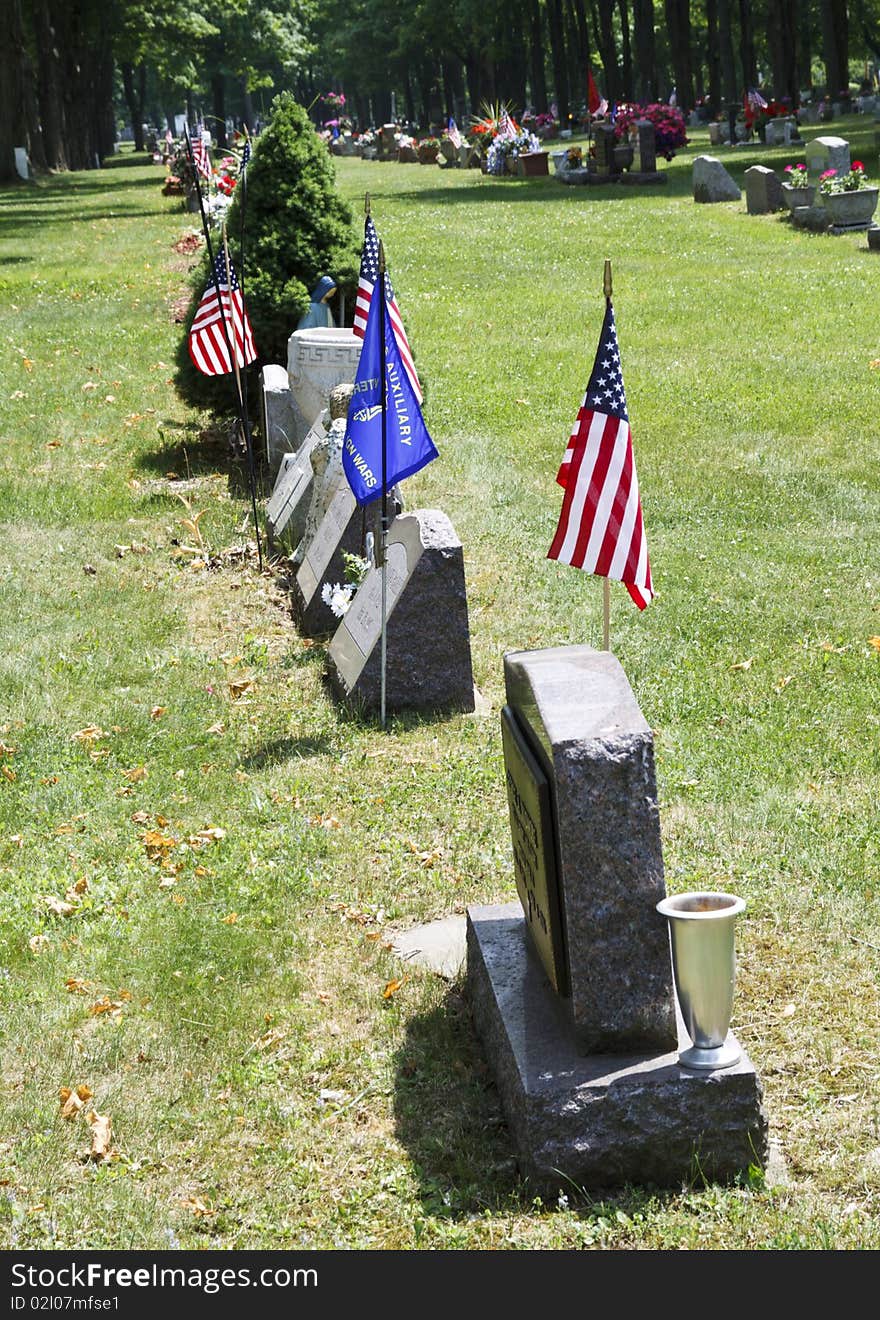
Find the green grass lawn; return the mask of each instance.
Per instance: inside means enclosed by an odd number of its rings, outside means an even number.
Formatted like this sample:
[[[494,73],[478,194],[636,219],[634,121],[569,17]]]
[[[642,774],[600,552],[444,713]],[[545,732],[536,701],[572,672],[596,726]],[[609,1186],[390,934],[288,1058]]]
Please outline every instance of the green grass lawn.
[[[489,715],[362,722],[339,710],[322,686],[324,647],[296,634],[280,562],[257,571],[246,479],[221,430],[181,407],[169,382],[190,258],[174,250],[193,220],[161,192],[162,168],[136,162],[0,192],[0,990],[0,1246],[19,1249],[231,1249],[876,1248],[880,1243],[880,863],[880,616],[877,256],[862,234],[835,237],[796,230],[780,215],[747,216],[744,201],[697,207],[690,197],[690,161],[709,144],[698,132],[658,187],[565,187],[554,179],[494,180],[473,172],[338,159],[337,182],[361,221],[366,190],[425,388],[425,418],[441,457],[405,484],[407,506],[443,508],[464,543],[475,678]],[[632,1188],[541,1203],[524,1186],[460,985],[399,961],[391,949],[395,931],[478,904],[515,899],[499,725],[505,650],[601,641],[601,583],[545,558],[562,501],[555,474],[588,378],[601,322],[603,261],[612,260],[615,309],[656,599],[642,614],[612,585],[611,644],[654,731],[667,888],[728,888],[743,896],[733,1028],[757,1068],[783,1176],[730,1187]],[[798,160],[789,149],[716,149],[739,182],[746,167]],[[834,125],[877,177],[873,122]],[[93,1111],[113,1123],[109,1158],[91,1160]],[[63,1117],[61,1090],[81,1087],[82,1109]]]

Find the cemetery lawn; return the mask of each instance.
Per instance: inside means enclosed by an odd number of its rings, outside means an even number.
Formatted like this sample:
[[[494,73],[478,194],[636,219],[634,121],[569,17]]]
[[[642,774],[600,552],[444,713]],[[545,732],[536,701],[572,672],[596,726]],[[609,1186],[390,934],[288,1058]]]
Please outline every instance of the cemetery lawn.
[[[689,163],[708,141],[697,132],[661,187],[574,188],[547,179],[496,181],[474,172],[337,160],[337,178],[360,226],[366,189],[426,390],[425,416],[441,457],[405,485],[408,506],[443,508],[464,543],[476,684],[490,713],[442,720],[391,719],[387,732],[340,711],[322,687],[324,644],[300,639],[292,623],[282,560],[257,570],[245,472],[212,419],[185,411],[169,382],[190,258],[174,249],[192,220],[160,192],[162,168],[132,161],[0,192],[0,619],[0,1061],[0,1245],[8,1249],[829,1249],[880,1247],[880,828],[880,595],[876,290],[880,259],[861,234],[834,237],[793,230],[780,215],[748,217],[743,202],[694,206]],[[604,258],[613,259],[614,300],[656,600],[640,614],[617,583],[612,588],[612,644],[655,736],[667,889],[726,888],[743,896],[733,1028],[757,1068],[769,1117],[774,1166],[727,1187],[636,1188],[536,1200],[519,1180],[491,1076],[470,1022],[462,985],[400,960],[391,949],[397,931],[483,903],[515,900],[499,726],[505,650],[602,641],[599,581],[545,559],[562,498],[554,477],[588,378],[601,322]],[[872,122],[833,125],[876,174]],[[746,166],[798,160],[787,148],[722,155],[739,182]],[[111,1119],[108,1155],[100,1159],[102,1128],[89,1113]]]

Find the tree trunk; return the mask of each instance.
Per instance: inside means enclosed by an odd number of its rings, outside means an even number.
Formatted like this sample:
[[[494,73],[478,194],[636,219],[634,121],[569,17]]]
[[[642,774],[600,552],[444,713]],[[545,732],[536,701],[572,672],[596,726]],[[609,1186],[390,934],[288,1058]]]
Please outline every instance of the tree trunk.
[[[575,47],[578,76],[576,82],[572,84],[572,92],[584,105],[588,105],[588,74],[591,53],[588,21],[583,0],[569,0],[575,35]]]
[[[796,0],[777,0],[776,4],[770,7],[768,15],[768,42],[773,90],[776,99],[790,98],[793,108],[797,103],[796,54],[797,29],[796,24]]]
[[[135,151],[142,153],[145,149],[143,126],[143,106],[145,81],[139,75],[136,80],[134,66],[129,62],[121,62],[120,69],[122,76],[124,94],[130,117]],[[138,69],[138,75],[144,72],[142,64]]]
[[[814,27],[811,0],[797,0],[797,29],[799,37],[797,49],[796,74],[798,90],[811,90],[813,83],[811,65],[811,55],[814,48]]]
[[[542,10],[538,0],[528,0],[528,20],[531,94],[537,112],[545,112],[549,109],[544,61],[544,44],[542,18]],[[582,7],[582,0],[575,0],[578,4]]]
[[[849,82],[848,59],[848,23],[847,0],[821,0],[821,25],[823,49],[823,61],[825,66],[827,83],[826,94],[830,100],[837,100],[844,91],[848,92]]]
[[[706,6],[707,26],[707,42],[705,55],[708,77],[708,103],[712,115],[719,114],[722,102],[722,88],[720,49],[719,20],[719,0],[707,0]]]
[[[24,109],[23,84],[24,38],[20,0],[13,0],[9,17],[6,38],[0,45],[0,182],[11,182],[19,177],[16,167],[14,149],[28,146]]]
[[[64,113],[61,92],[63,82],[54,15],[47,0],[33,0],[32,10],[37,63],[37,93],[47,167],[51,170],[67,170],[68,164],[64,141]]]
[[[220,151],[225,151],[227,147],[227,136],[225,90],[225,76],[221,73],[215,73],[211,78],[212,110],[213,117],[210,128],[215,145]]]
[[[634,0],[633,12],[634,22],[635,68],[635,95],[640,101],[656,102],[658,98],[654,20],[654,0]]]
[[[686,115],[693,107],[693,84],[691,50],[691,30],[689,0],[664,0],[677,104]]]
[[[731,4],[732,0],[715,0],[714,6],[717,16],[717,56],[720,69],[720,83],[721,99],[725,102],[741,100],[743,93],[751,89],[752,84],[740,86],[737,77],[734,49]]]
[[[754,27],[751,0],[739,0],[740,28],[740,48],[742,81],[745,89],[756,87],[758,79],[754,37]]]
[[[633,85],[633,74],[628,0],[618,0],[618,6],[620,15],[621,41],[622,96],[625,101],[632,101],[634,96]]]
[[[555,87],[555,97],[558,108],[560,121],[563,127],[567,126],[570,109],[570,96],[566,65],[562,0],[548,0],[547,6],[552,65]]]
[[[598,0],[598,25],[596,31],[596,37],[605,76],[605,96],[610,105],[620,100],[620,83],[613,25],[613,14],[616,0]],[[594,6],[594,24],[596,21],[596,10]]]
[[[242,122],[249,134],[253,133],[255,118],[254,107],[247,74],[242,74],[240,78],[240,86],[242,102]]]

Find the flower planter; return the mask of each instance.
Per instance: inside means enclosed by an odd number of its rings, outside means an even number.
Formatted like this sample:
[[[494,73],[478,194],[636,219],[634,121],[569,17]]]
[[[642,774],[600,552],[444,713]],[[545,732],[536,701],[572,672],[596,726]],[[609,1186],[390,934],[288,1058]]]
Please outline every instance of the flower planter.
[[[541,151],[540,152],[522,153],[518,159],[518,175],[527,177],[538,176],[544,176],[549,174],[549,157],[547,152]]]
[[[436,163],[439,153],[439,146],[419,146],[418,151],[418,160],[420,164],[431,164]]]
[[[815,185],[797,187],[782,182],[781,187],[784,202],[790,212],[801,206],[812,206],[816,191]]]
[[[879,187],[869,187],[847,192],[843,192],[820,195],[832,226],[847,229],[868,229],[878,203]]]

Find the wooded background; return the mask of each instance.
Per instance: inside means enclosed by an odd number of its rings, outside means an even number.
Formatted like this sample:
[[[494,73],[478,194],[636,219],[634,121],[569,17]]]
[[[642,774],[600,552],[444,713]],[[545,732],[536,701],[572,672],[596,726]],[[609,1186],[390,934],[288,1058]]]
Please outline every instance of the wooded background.
[[[841,99],[852,91],[873,90],[880,53],[880,0],[415,0],[207,0],[196,8],[180,0],[3,0],[7,18],[0,54],[0,179],[15,178],[13,147],[25,146],[35,171],[93,168],[114,151],[122,123],[131,124],[135,148],[142,151],[146,122],[163,132],[179,113],[202,116],[222,149],[230,120],[253,129],[276,92],[289,89],[319,123],[336,115],[320,98],[329,91],[345,93],[344,113],[360,130],[396,117],[425,130],[452,115],[464,122],[485,103],[545,111],[553,104],[563,125],[586,104],[588,68],[609,102],[668,100],[674,88],[678,105],[687,112],[699,103],[716,115],[752,87],[797,106],[806,94]]]

